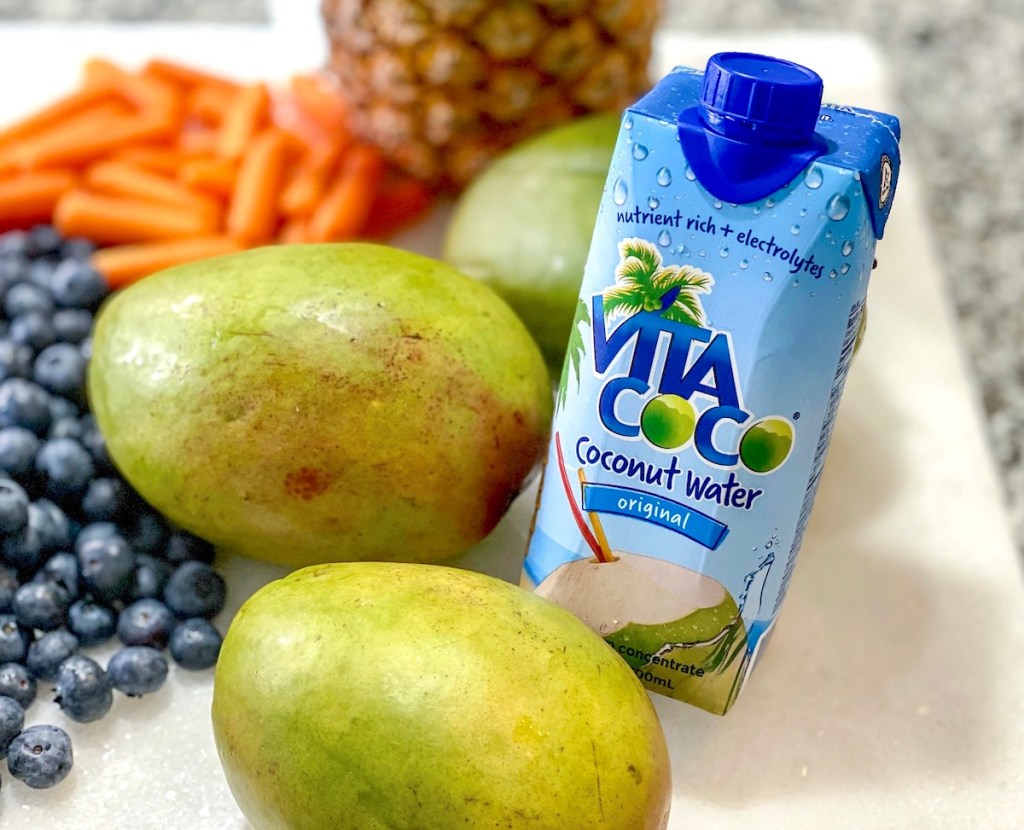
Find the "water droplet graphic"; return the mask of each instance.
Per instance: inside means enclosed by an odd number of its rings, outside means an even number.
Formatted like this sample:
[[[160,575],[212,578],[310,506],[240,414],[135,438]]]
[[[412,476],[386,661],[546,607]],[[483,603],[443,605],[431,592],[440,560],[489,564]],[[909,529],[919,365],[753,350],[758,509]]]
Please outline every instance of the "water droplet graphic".
[[[684,172],[684,177],[689,181],[695,181],[696,177],[691,168],[687,167]]]
[[[675,249],[676,253],[682,256],[689,256],[691,252],[685,244],[680,243]]]
[[[808,208],[802,208],[798,214],[802,217],[806,216],[808,212]]]
[[[739,268],[742,270],[746,270],[749,266],[749,261],[746,259],[744,259],[739,262]]]
[[[659,200],[655,197],[651,196],[648,201],[648,205],[652,210],[658,208],[660,204]]]
[[[791,284],[792,287],[799,287],[800,283],[799,279],[794,279]]]
[[[761,212],[761,208],[755,206],[752,210],[753,214],[758,216]]]
[[[832,279],[836,279],[838,275],[836,270],[832,269],[829,273],[829,278]]]
[[[616,205],[624,205],[628,198],[628,188],[624,180],[621,177],[616,179],[613,188],[613,200]]]
[[[850,268],[850,264],[848,263],[844,263],[840,268],[840,273],[845,275],[849,272]]]
[[[799,224],[794,224],[791,228],[791,234],[795,235],[799,235],[800,231],[800,227]]]
[[[662,167],[657,174],[657,183],[662,186],[669,186],[672,182],[672,175],[670,171],[667,167]]]
[[[765,200],[765,207],[769,209],[775,207],[776,203],[775,200],[769,197],[769,198]]]
[[[715,200],[712,204],[712,206],[716,209],[720,209],[723,207],[723,203],[719,200]]]
[[[768,576],[775,559],[774,552],[769,552],[753,571],[744,576],[744,587],[737,601],[738,610],[743,614],[745,620],[749,621],[757,618],[764,600],[763,593]],[[748,601],[751,607],[747,609]]]
[[[701,250],[697,253],[699,257],[706,257],[707,254],[705,250]]]
[[[850,207],[849,201],[845,195],[841,194],[835,194],[829,201],[827,205],[827,214],[829,218],[835,221],[841,221],[848,215]]]
[[[729,256],[729,249],[727,246],[723,246],[720,250],[719,253],[722,258],[725,258]]]
[[[854,245],[852,241],[847,241],[843,243],[841,250],[844,256],[848,256],[852,253],[854,249]]]
[[[799,420],[802,414],[798,411],[793,414],[793,420]]]
[[[773,279],[773,275],[769,272],[765,271],[762,275],[762,279],[766,282],[771,282]]]
[[[624,122],[624,128],[628,130],[632,130],[634,123],[632,117],[627,117]]]
[[[809,296],[813,298],[814,297],[817,295],[817,292],[812,290],[809,294]]]
[[[634,159],[641,161],[647,158],[649,153],[648,148],[644,145],[638,143],[634,145],[632,153]]]
[[[663,230],[659,235],[657,239],[659,245],[663,247],[667,247],[671,245],[672,241],[670,233],[666,230]]]
[[[816,165],[812,165],[805,175],[804,181],[806,186],[811,189],[816,189],[820,188],[823,182],[823,174],[820,168]]]
[[[832,236],[832,231],[830,230],[826,230],[824,234],[824,235],[826,239],[830,239]]]

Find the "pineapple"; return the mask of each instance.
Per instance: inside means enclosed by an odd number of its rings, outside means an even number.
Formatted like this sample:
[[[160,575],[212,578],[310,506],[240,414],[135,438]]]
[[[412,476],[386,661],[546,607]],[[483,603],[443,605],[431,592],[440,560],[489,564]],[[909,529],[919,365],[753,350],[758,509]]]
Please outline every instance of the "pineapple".
[[[659,0],[339,0],[322,0],[322,13],[331,47],[331,67],[352,106],[355,133],[380,147],[392,161],[414,175],[441,187],[462,187],[499,151],[538,131],[576,115],[595,111],[623,109],[647,88],[652,34],[662,11]]]

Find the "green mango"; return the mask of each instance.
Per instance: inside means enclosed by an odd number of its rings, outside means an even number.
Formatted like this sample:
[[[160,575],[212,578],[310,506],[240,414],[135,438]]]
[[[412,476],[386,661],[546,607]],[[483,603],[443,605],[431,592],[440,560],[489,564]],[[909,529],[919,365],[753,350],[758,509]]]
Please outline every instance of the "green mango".
[[[363,244],[269,247],[171,268],[115,294],[98,316],[88,377],[89,398],[112,460],[143,497],[173,521],[224,548],[288,566],[358,559],[435,561],[455,555],[481,540],[498,522],[546,446],[552,403],[550,381],[538,348],[514,313],[489,289],[440,262],[389,247]]]
[[[444,258],[460,270],[488,284],[504,298],[521,317],[538,342],[553,375],[560,375],[601,199],[618,134],[620,117],[604,114],[577,119],[516,146],[492,163],[464,192],[457,203],[445,241]]]
[[[665,830],[671,799],[670,763],[665,739],[650,700],[631,669],[586,625],[557,605],[490,576],[447,567],[385,563],[315,565],[268,585],[247,601],[229,628],[215,671],[212,718],[217,748],[232,794],[255,830],[473,830],[499,827],[520,830]]]

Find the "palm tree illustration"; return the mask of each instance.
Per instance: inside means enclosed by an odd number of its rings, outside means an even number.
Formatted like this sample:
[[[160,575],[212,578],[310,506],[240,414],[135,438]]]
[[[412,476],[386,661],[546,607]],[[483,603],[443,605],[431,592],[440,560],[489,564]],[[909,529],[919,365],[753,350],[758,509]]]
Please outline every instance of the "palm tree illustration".
[[[661,311],[661,316],[668,320],[695,326],[705,326],[706,317],[699,295],[709,293],[714,282],[711,274],[689,265],[664,265],[661,253],[653,243],[641,238],[628,238],[619,243],[620,262],[615,271],[616,283],[603,291],[603,310],[610,320],[618,316],[631,316],[636,313]]]

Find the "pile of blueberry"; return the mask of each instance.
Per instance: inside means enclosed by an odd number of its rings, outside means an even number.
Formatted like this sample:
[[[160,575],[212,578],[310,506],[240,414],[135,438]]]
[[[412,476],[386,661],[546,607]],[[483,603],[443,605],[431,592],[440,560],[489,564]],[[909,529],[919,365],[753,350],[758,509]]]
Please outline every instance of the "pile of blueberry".
[[[103,280],[89,265],[90,243],[79,239],[62,239],[51,226],[0,234],[0,664],[0,757],[6,755],[11,775],[33,788],[51,787],[68,775],[73,762],[70,736],[56,725],[24,726],[25,712],[35,699],[39,684],[49,684],[65,716],[82,723],[101,719],[112,706],[114,689],[133,697],[159,690],[169,672],[164,650],[184,669],[201,670],[216,664],[222,637],[209,621],[224,607],[225,581],[211,566],[214,551],[206,541],[171,526],[135,492],[110,463],[102,436],[88,410],[85,389],[94,314],[108,291]],[[116,638],[123,644],[104,667],[81,651]]]

